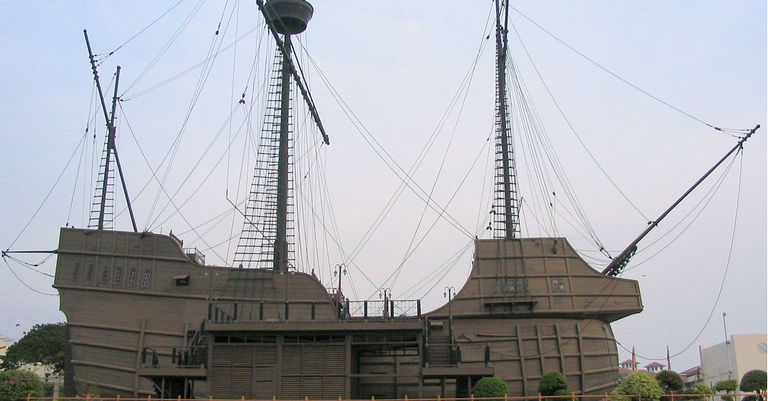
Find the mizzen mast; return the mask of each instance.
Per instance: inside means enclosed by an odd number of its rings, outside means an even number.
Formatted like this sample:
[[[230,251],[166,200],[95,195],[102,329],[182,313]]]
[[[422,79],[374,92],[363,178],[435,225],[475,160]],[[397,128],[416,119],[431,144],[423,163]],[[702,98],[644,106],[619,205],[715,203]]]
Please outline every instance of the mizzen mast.
[[[497,71],[496,82],[496,156],[493,213],[494,217],[494,238],[504,238],[508,239],[519,237],[520,233],[519,208],[517,190],[517,180],[514,155],[514,146],[511,136],[511,131],[507,99],[506,76],[508,10],[509,6],[506,0],[496,0],[496,67]]]

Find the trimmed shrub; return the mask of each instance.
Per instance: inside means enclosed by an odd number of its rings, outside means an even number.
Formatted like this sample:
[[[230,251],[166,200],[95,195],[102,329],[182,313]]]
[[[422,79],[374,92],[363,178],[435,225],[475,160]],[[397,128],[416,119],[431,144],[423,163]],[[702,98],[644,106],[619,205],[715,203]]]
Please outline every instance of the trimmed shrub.
[[[559,372],[549,372],[544,375],[539,383],[538,392],[543,396],[564,395],[562,394],[555,394],[560,390],[566,390],[568,391],[567,395],[570,395],[569,387],[563,374]]]
[[[560,389],[556,391],[551,395],[555,396],[569,396],[573,395],[573,392],[570,390],[566,388],[567,389]]]
[[[717,382],[715,386],[715,390],[718,391],[725,392],[725,395],[721,395],[721,400],[726,401],[733,401],[735,396],[728,394],[734,392],[738,389],[738,385],[739,385],[737,381],[733,379],[728,379]]]
[[[666,395],[672,392],[679,393],[684,390],[684,385],[682,377],[677,373],[673,371],[661,371],[656,374],[655,378]]]
[[[707,401],[707,396],[712,394],[710,387],[702,383],[700,383],[693,386],[684,393],[686,394],[695,395],[699,395],[699,397],[694,397],[686,398],[686,401]]]
[[[740,391],[755,392],[765,391],[766,389],[767,374],[766,371],[758,369],[749,371],[743,375],[740,383],[739,387]]]
[[[472,394],[476,397],[481,398],[486,398],[503,397],[508,394],[508,389],[506,383],[501,379],[494,377],[485,377],[478,381],[472,390]]]
[[[38,376],[30,372],[19,370],[7,370],[5,371],[0,371],[0,400],[16,400],[24,398],[28,395],[32,397],[42,397],[44,394],[42,382]]]
[[[613,390],[611,399],[615,401],[625,401],[629,398],[623,396],[630,396],[639,397],[643,401],[659,401],[661,397],[664,393],[655,378],[647,374],[638,372],[629,375]]]

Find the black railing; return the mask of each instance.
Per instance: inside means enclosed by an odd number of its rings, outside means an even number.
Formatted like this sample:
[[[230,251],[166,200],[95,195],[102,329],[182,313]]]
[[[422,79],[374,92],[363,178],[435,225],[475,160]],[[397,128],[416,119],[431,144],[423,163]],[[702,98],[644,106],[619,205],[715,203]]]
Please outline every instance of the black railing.
[[[277,301],[260,301],[214,302],[209,304],[208,321],[215,323],[253,322],[286,321],[307,321],[322,320],[320,321],[359,319],[392,319],[417,318],[421,317],[421,309],[420,300],[356,301],[343,301],[338,305],[334,302],[320,301],[316,302],[312,301],[281,302]]]
[[[205,368],[207,364],[207,346],[156,346],[154,347],[145,347],[142,351],[142,365],[145,367],[155,367],[198,368]]]

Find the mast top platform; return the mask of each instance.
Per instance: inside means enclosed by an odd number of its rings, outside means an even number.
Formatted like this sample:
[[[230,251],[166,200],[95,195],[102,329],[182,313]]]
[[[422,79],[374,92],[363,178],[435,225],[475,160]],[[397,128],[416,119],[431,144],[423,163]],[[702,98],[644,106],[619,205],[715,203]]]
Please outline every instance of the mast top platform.
[[[306,28],[314,13],[314,8],[310,3],[304,0],[269,0],[264,5],[266,13],[271,23],[280,34],[289,35],[297,34],[303,32]]]

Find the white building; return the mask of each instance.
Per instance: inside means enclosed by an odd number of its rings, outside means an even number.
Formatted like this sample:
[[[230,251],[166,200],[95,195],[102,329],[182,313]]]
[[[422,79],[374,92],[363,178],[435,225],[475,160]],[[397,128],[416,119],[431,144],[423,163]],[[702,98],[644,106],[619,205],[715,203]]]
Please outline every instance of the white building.
[[[704,384],[712,387],[719,381],[731,378],[740,382],[743,375],[750,370],[758,369],[765,370],[768,362],[766,345],[767,339],[766,334],[737,334],[731,336],[729,341],[709,346],[700,346],[701,371]]]
[[[10,347],[10,342],[6,339],[0,336],[0,363],[3,360],[7,352],[9,345]]]

